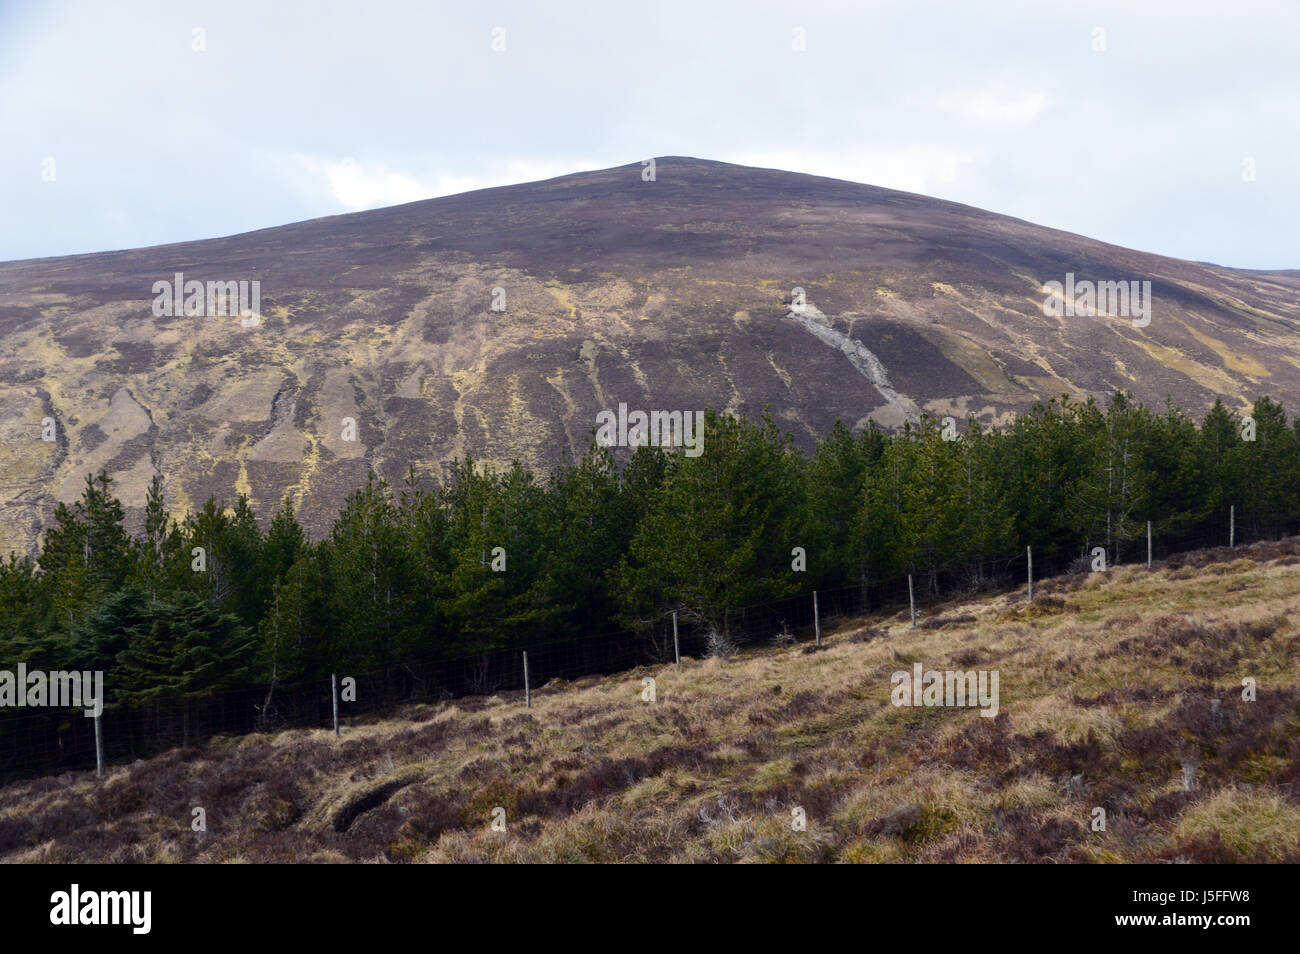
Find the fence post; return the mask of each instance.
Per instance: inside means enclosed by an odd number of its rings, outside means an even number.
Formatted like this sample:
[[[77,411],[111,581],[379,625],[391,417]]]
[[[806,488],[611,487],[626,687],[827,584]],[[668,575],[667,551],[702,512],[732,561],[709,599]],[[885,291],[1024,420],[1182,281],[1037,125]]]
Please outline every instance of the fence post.
[[[1152,523],[1149,519],[1147,522],[1147,541],[1148,545],[1147,568],[1150,569],[1152,565]]]
[[[525,694],[526,708],[531,708],[531,699],[529,673],[528,660],[527,652],[523,650],[523,663],[525,687]]]
[[[331,683],[333,710],[334,733],[337,738],[340,734],[338,704],[337,679],[336,674],[331,674]]]
[[[916,624],[916,612],[914,599],[913,580],[912,574],[908,574],[909,602],[911,617],[911,624],[914,628]]]
[[[1033,600],[1033,576],[1032,553],[1032,547],[1027,545],[1028,579],[1028,598],[1031,603]]]
[[[819,617],[819,613],[818,596],[816,591],[813,592],[814,604],[815,638],[815,646],[821,647],[821,637]]]
[[[102,735],[101,714],[94,716],[94,727],[96,754],[96,771],[98,777],[102,777],[104,773],[104,767],[103,746]]]
[[[1230,505],[1230,548],[1235,548],[1235,505]]]
[[[673,611],[672,615],[673,637],[674,644],[675,664],[680,668],[680,654],[678,638],[677,611]]]

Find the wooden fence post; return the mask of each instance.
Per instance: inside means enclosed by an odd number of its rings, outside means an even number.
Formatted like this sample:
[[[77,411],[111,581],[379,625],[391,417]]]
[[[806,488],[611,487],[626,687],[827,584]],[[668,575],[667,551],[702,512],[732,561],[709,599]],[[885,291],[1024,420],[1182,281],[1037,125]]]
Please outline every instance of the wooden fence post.
[[[94,727],[96,754],[96,771],[98,777],[102,777],[104,773],[104,761],[102,731],[102,727],[101,723],[102,713],[94,716]]]
[[[815,646],[821,647],[821,636],[819,616],[819,611],[818,596],[816,591],[813,592],[814,604],[815,636]]]

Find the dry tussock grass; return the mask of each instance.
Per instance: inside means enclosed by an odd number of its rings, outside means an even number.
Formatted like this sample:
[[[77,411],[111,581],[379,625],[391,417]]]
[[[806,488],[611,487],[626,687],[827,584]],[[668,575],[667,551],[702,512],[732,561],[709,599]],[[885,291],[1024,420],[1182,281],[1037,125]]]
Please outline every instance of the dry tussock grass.
[[[772,649],[542,687],[528,711],[517,698],[495,697],[413,708],[392,719],[348,726],[341,741],[325,730],[296,730],[175,750],[148,761],[113,768],[102,782],[84,771],[0,788],[0,854],[11,861],[774,862],[1300,861],[1300,637],[1291,621],[1300,605],[1300,546],[1285,542],[1177,558],[1169,564],[1049,581],[1030,604],[1021,593],[972,598],[913,630],[905,618],[858,620],[827,632],[823,652]],[[891,673],[915,662],[929,669],[996,668],[1000,673],[1000,715],[984,719],[974,710],[890,706]],[[640,701],[645,674],[657,679],[657,703]],[[191,831],[192,808],[206,810],[208,832]],[[1257,680],[1257,701],[1241,699],[1242,677]],[[492,830],[493,810],[505,809],[506,831]],[[1090,829],[1098,807],[1106,809],[1106,831]]]

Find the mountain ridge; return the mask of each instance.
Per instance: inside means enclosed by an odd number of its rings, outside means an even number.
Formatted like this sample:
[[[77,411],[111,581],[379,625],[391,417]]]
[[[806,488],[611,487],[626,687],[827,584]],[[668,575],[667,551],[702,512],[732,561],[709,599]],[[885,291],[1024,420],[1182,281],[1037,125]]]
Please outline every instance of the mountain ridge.
[[[1154,405],[1168,397],[1198,417],[1217,397],[1240,409],[1265,392],[1294,409],[1300,402],[1300,270],[1234,269],[1137,251],[946,200],[824,177],[683,157],[660,157],[654,182],[641,181],[641,162],[183,243],[0,263],[0,550],[30,550],[58,502],[76,498],[87,471],[105,467],[135,519],[152,476],[160,473],[173,512],[248,492],[263,519],[287,494],[316,536],[370,469],[396,483],[410,467],[431,471],[464,452],[501,467],[516,458],[541,471],[581,452],[599,410],[617,405],[758,412],[765,406],[805,446],[835,420],[901,425],[908,404],[927,414],[1003,424],[1038,399],[1063,393],[1104,397],[1121,388]],[[1044,317],[1042,285],[1068,274],[1100,281],[1152,280],[1155,320],[1140,330],[1121,317]],[[152,316],[153,285],[178,273],[200,281],[261,281],[262,321],[249,329],[232,319]],[[796,286],[828,330],[826,337],[790,318]],[[889,401],[866,370],[874,360],[904,403]],[[59,422],[52,444],[36,437],[47,418]],[[491,310],[497,288],[505,290],[505,312]],[[342,439],[347,418],[356,422],[357,441]]]

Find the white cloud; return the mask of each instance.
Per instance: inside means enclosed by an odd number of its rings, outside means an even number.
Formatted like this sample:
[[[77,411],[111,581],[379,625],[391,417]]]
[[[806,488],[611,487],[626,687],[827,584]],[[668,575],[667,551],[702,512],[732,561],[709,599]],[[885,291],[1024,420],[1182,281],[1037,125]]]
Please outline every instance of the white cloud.
[[[332,199],[349,212],[400,204],[434,197],[452,195],[474,190],[543,179],[589,169],[601,168],[601,164],[567,160],[538,162],[528,161],[508,161],[495,163],[490,169],[470,174],[447,171],[415,171],[396,169],[383,162],[358,160],[352,157],[339,158],[294,154],[281,158],[282,166],[287,160],[292,174],[306,173],[312,185],[327,190]]]
[[[975,93],[964,93],[946,98],[940,101],[941,108],[956,112],[971,123],[988,126],[1011,126],[1022,125],[1031,121],[1041,114],[1047,102],[1047,95],[1040,91],[1027,91],[1013,95],[989,89]]]
[[[327,188],[332,198],[344,208],[353,211],[403,203],[431,197],[437,193],[435,185],[377,163],[361,163],[350,157],[337,159],[297,155],[293,157],[302,171]]]
[[[647,155],[691,155],[824,174],[948,198],[1150,251],[1247,266],[1296,267],[1294,228],[1283,211],[1300,207],[1300,178],[1288,173],[1300,148],[1300,124],[1276,121],[1300,96],[1295,15],[1283,0],[1091,0],[1086,4],[858,3],[818,0],[799,5],[811,52],[789,53],[790,21],[740,1],[664,0],[649,19],[640,7],[565,0],[546,5],[508,4],[509,53],[492,54],[486,21],[472,6],[439,0],[374,0],[362,5],[285,0],[232,0],[206,5],[207,52],[191,50],[191,21],[175,17],[176,0],[139,0],[127,10],[89,0],[32,5],[0,2],[0,210],[0,260],[178,242],[433,196],[636,161]],[[40,159],[57,156],[58,183],[40,182]],[[1091,50],[1091,29],[1101,23],[1107,30],[1107,52]],[[1259,180],[1241,181],[1241,157],[1257,158]],[[1069,148],[1070,176],[1061,177],[1062,148]]]

